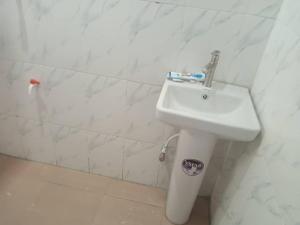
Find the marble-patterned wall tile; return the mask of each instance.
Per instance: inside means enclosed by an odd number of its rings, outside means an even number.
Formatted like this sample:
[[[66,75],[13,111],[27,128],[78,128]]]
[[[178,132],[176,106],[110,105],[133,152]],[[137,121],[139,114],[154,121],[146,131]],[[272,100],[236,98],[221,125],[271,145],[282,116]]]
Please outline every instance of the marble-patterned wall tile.
[[[251,153],[250,154],[246,153],[241,155],[235,162],[230,170],[229,174],[225,174],[227,181],[223,182],[217,183],[215,187],[217,192],[214,192],[214,198],[218,198],[217,203],[215,203],[216,199],[213,200],[214,204],[217,204],[213,217],[212,224],[250,224],[254,221],[249,219],[258,213],[258,211],[260,214],[259,220],[255,221],[255,224],[274,224],[283,225],[280,214],[280,210],[275,199],[275,191],[271,184],[267,171],[263,157],[253,157]]]
[[[18,87],[14,89],[15,96],[17,103],[17,114],[28,119],[32,119],[40,122],[45,121],[49,121],[51,112],[48,97],[49,94],[48,85],[46,85],[46,78],[50,76],[55,72],[55,68],[47,67],[46,66],[34,65],[23,63],[22,70],[19,71]],[[41,83],[38,88],[33,88],[31,95],[28,94],[28,90],[29,82],[31,78],[38,79]]]
[[[124,159],[123,178],[126,180],[149,185],[156,186],[157,182],[158,167],[159,161],[158,159],[161,145],[157,144],[148,143],[144,143],[136,141],[130,141],[127,145],[124,154]]]
[[[82,130],[81,130],[64,126],[60,126],[56,129],[54,138],[55,146],[56,163],[59,166],[65,167],[78,170],[87,172],[89,171],[88,154],[88,144],[90,133]]]
[[[18,4],[16,4],[20,1],[14,1],[4,0],[6,1],[1,1],[0,6],[0,27],[1,33],[0,42],[1,56],[4,56],[9,59],[21,59],[23,56],[23,51],[27,50],[27,43],[22,42],[23,38],[26,33],[22,33],[22,28],[25,28],[24,23],[24,17],[19,17]],[[22,20],[22,26],[20,23]],[[23,46],[24,43],[26,46]]]
[[[62,124],[76,127],[83,128],[89,118],[89,113],[86,102],[87,102],[86,89],[92,80],[93,80],[97,77],[93,75],[88,75],[75,72],[70,70],[56,69],[52,68],[52,72],[46,75],[44,80],[42,79],[41,87],[44,86],[44,105],[46,106],[48,115],[48,120],[54,122]]]
[[[91,135],[89,143],[89,158],[90,172],[103,175],[122,179],[138,183],[156,186],[158,169],[158,158],[160,147],[160,145],[128,139],[120,137],[100,134],[96,133]]]
[[[272,41],[268,46],[267,53],[264,58],[264,64],[259,68],[259,73],[264,73],[264,76],[257,77],[255,85],[252,90],[253,95],[258,107],[259,114],[264,125],[267,140],[271,146],[274,145],[278,145],[287,138],[292,139],[298,139],[299,129],[295,124],[297,124],[297,120],[291,123],[287,122],[292,118],[296,118],[299,111],[299,106],[300,92],[299,88],[300,82],[300,78],[294,75],[299,72],[299,56],[300,48],[299,37],[284,27],[280,27],[280,29],[276,28],[274,30],[276,33],[276,40]],[[283,88],[283,84],[282,80],[283,76],[285,80],[284,84],[289,88]],[[266,153],[267,149],[261,149],[261,153]],[[279,103],[284,103],[284,107],[279,107]],[[288,127],[292,125],[293,133]],[[276,142],[274,139],[276,136]]]
[[[40,13],[38,5],[41,4],[34,1],[28,2],[25,1],[24,7],[25,15],[24,19],[27,22],[29,49],[24,55],[27,61],[42,64],[51,65],[56,67],[71,68],[87,72],[91,72],[104,75],[123,77],[133,80],[154,83],[161,83],[163,79],[161,76],[162,71],[168,71],[175,67],[176,60],[174,59],[178,42],[175,33],[181,34],[181,27],[183,20],[183,15],[184,9],[175,5],[164,5],[143,1],[137,1],[117,0],[109,2],[104,0],[98,0],[90,4],[87,2],[74,2],[71,7],[66,6],[67,0],[43,6],[47,9],[47,13]],[[56,34],[56,38],[45,38],[54,33]],[[54,18],[60,18],[59,23],[52,19]],[[31,35],[34,31],[35,35]]]
[[[248,14],[252,14],[258,16],[264,17],[275,18],[280,8],[282,0],[262,0],[264,1],[258,0],[253,1],[241,0],[226,0],[222,1],[214,0],[207,1],[209,0],[186,0],[186,5],[189,6],[196,7],[204,9],[218,10],[223,11],[229,11]]]
[[[19,63],[21,68],[19,69],[17,79],[5,79],[2,85],[3,97],[7,96],[12,99],[8,102],[3,99],[4,105],[2,109],[3,113],[12,113],[23,117],[41,122],[46,121],[70,126],[124,137],[149,142],[161,142],[174,132],[172,127],[166,125],[158,121],[155,117],[155,106],[160,93],[161,87],[133,82],[92,74],[76,72],[71,70],[59,69],[51,67],[25,63],[26,64]],[[33,90],[31,95],[27,94],[30,77],[41,80],[41,85]]]
[[[162,84],[164,79],[163,73],[165,72],[174,70],[177,64],[179,49],[182,39],[182,33],[183,29],[185,8],[180,6],[164,4],[158,4],[151,2],[146,2],[140,1],[134,3],[130,11],[130,24],[128,50],[128,65],[126,71],[126,77],[130,80],[138,81],[153,84]]]
[[[96,133],[91,135],[88,147],[90,171],[92,173],[98,174],[111,177],[118,178],[122,179],[123,173],[123,155],[126,148],[126,141],[124,138],[120,138],[116,136],[110,136]]]
[[[19,106],[19,102],[17,101],[17,97],[19,94],[19,90],[22,84],[21,79],[22,79],[23,63],[16,62],[7,60],[0,60],[0,103],[1,101],[0,113],[2,113],[12,115],[17,115],[18,108]]]
[[[23,150],[27,159],[51,164],[56,165],[55,142],[55,131],[57,131],[59,126],[47,123],[42,123],[32,120],[22,118],[19,121],[18,127],[21,137]]]
[[[125,128],[127,128],[123,132],[126,137],[139,140],[149,141],[153,143],[162,143],[169,136],[174,132],[173,128],[169,126],[164,124],[156,119],[155,115],[156,105],[162,87],[157,86],[153,86],[145,84],[141,84],[133,82],[127,82],[126,91],[126,106],[127,108],[123,116]]]
[[[282,0],[251,0],[253,1],[244,0],[244,5],[245,9],[243,11],[247,13],[259,16],[272,18],[276,18],[277,15],[280,9],[282,2]]]
[[[96,1],[81,1],[77,3],[71,4],[71,9],[67,13],[63,12],[68,8],[69,1],[60,1],[57,6],[49,10],[49,14],[43,14],[41,20],[37,20],[35,17],[31,17],[32,13],[28,13],[30,23],[34,25],[30,28],[36,30],[38,35],[32,38],[32,41],[37,43],[30,53],[27,55],[31,61],[66,68],[70,68],[87,72],[91,72],[103,75],[114,76],[123,76],[123,71],[127,65],[128,59],[127,55],[128,49],[129,25],[129,10],[132,4],[126,0],[125,1],[115,0],[111,1],[101,0]],[[58,36],[53,40],[42,37],[45,33],[49,35],[54,32]],[[61,18],[58,24],[53,18]],[[31,3],[27,3],[30,9]],[[40,9],[36,7],[37,12]]]
[[[14,72],[13,68],[16,67],[15,71],[17,69],[17,65],[15,65],[14,61],[8,60],[3,60],[5,59],[1,60],[0,61],[0,79],[6,79],[4,78],[8,79],[10,75],[9,74]]]
[[[151,0],[141,0],[143,1],[154,2],[158,4],[165,3],[179,5],[186,5],[185,2],[186,4],[186,0],[157,0],[159,1]]]
[[[273,185],[277,192],[277,200],[281,211],[281,215],[284,219],[286,224],[293,225],[299,223],[300,219],[299,213],[300,207],[300,200],[297,196],[299,195],[300,185],[300,176],[298,172],[299,171],[300,159],[299,147],[300,142],[298,137],[298,139],[289,139],[277,144],[272,146],[268,153],[266,157],[266,164],[268,168],[270,175],[270,179]],[[292,121],[299,124],[300,118],[300,113],[293,118],[297,120]]]
[[[287,12],[291,9],[292,12],[297,5],[297,3],[292,6],[288,4],[283,6],[283,15],[284,19],[280,20],[274,32],[277,38],[272,38],[266,50],[269,54],[264,57],[267,65],[262,65],[259,72],[267,74],[262,77],[262,75],[257,78],[252,91],[259,105],[261,117],[264,122],[265,128],[269,144],[263,149],[261,149],[261,154],[265,155],[266,164],[268,168],[272,184],[277,191],[277,201],[282,212],[281,214],[285,221],[285,224],[292,225],[299,223],[300,219],[299,215],[300,203],[299,199],[294,196],[298,194],[299,186],[299,153],[298,149],[299,143],[299,133],[300,112],[299,107],[300,97],[300,93],[299,89],[300,81],[298,74],[300,62],[299,60],[300,46],[300,36],[294,31],[298,29],[297,26],[294,30],[291,26],[287,26],[282,23],[286,16],[290,17]],[[272,68],[267,67],[271,62],[275,63]],[[260,84],[267,81],[267,85]],[[284,83],[280,79],[284,77]],[[273,77],[268,75],[273,73]],[[271,113],[272,117],[268,117]]]
[[[190,7],[196,7],[202,9],[206,9],[220,11],[230,11],[239,13],[244,14],[250,14],[263,17],[275,18],[281,6],[282,0],[256,0],[252,1],[242,0],[224,0],[222,1],[216,0],[162,0],[156,1],[158,0],[144,0],[146,1],[162,3],[167,3],[179,5],[184,5]]]
[[[234,12],[244,11],[245,5],[243,0],[223,0],[225,1],[213,0],[208,1],[206,0],[186,0],[186,5],[199,8],[206,9],[224,11],[236,11]]]
[[[177,70],[182,71],[200,71],[201,67],[207,64],[210,58],[210,52],[218,48],[221,52],[220,61],[216,71],[215,79],[231,83],[247,86],[252,83],[258,64],[266,42],[273,25],[273,20],[269,19],[246,15],[242,15],[233,13],[194,9],[190,9],[188,14],[185,15],[184,38],[179,57]]]
[[[209,1],[193,1],[202,6],[213,4],[199,9],[191,3],[193,7],[164,2],[133,0],[122,0],[75,1],[71,4],[67,1],[42,1],[27,1],[6,3],[2,5],[13,14],[17,14],[20,20],[15,20],[4,11],[0,16],[9,21],[1,26],[2,31],[0,39],[4,42],[0,47],[0,57],[69,69],[126,79],[145,83],[162,85],[163,79],[162,72],[178,69],[194,70],[207,63],[210,51],[216,48],[223,50],[222,62],[230,68],[224,68],[220,67],[217,79],[232,82],[249,87],[258,64],[261,53],[264,48],[265,40],[272,25],[272,19],[268,20],[263,16],[255,16],[250,20],[249,15],[227,9],[223,10],[223,6],[231,7],[249,6],[248,2],[228,0],[223,2]],[[258,2],[250,6],[259,11],[272,11],[274,5],[278,6],[270,0],[262,3]],[[253,63],[249,67],[244,61]],[[193,26],[199,29],[193,30]],[[245,36],[251,37],[245,40]]]
[[[229,63],[229,66],[224,68],[226,75],[224,81],[230,81],[233,83],[240,84],[246,86],[248,84],[252,84],[266,44],[270,33],[273,27],[274,21],[270,19],[263,18],[251,16],[245,16],[243,19],[244,21],[237,37],[237,41],[231,46],[226,46],[234,50],[233,57],[226,63]],[[239,68],[244,68],[244,70],[238,69]],[[226,60],[228,59],[225,55]],[[233,59],[236,58],[236,60]]]
[[[262,124],[263,130],[259,137],[253,142],[247,145],[233,144],[225,161],[223,171],[215,187],[212,200],[213,224],[220,225],[234,224],[234,221],[239,221],[239,224],[277,224],[294,225],[300,222],[299,212],[300,208],[299,193],[300,186],[299,167],[299,156],[300,112],[299,108],[300,96],[299,86],[300,80],[298,73],[300,66],[300,36],[297,32],[299,28],[299,21],[295,22],[300,10],[300,4],[294,0],[284,1],[260,64],[251,92]],[[232,213],[236,207],[240,207],[240,212]],[[236,206],[232,205],[234,198],[238,199]],[[249,198],[244,199],[248,194]]]
[[[127,138],[156,143],[157,142],[161,143],[172,131],[173,129],[168,126],[161,123],[155,117],[155,107],[160,91],[160,87],[132,82],[110,78],[106,78],[104,81],[98,80],[98,86],[103,82],[102,86],[97,87],[93,83],[94,93],[92,89],[86,90],[92,93],[88,101],[87,107],[88,111],[92,113],[87,124],[87,128],[92,130],[99,131],[113,135],[117,135]]]
[[[116,135],[120,134],[122,129],[123,129],[122,116],[125,110],[126,81],[113,78],[104,77],[97,75],[68,71],[58,70],[55,76],[50,76],[47,80],[47,84],[49,91],[48,99],[51,113],[50,117],[52,121],[68,125],[111,134]]]
[[[26,155],[24,149],[22,145],[22,137],[20,132],[18,128],[18,126],[20,118],[19,118],[15,116],[11,116],[3,114],[0,114],[0,153],[1,153],[18,157],[25,158]]]
[[[290,29],[290,31],[297,35],[299,38],[300,34],[299,22],[300,18],[299,11],[300,7],[300,3],[299,1],[289,0],[285,0],[283,6],[282,5],[281,15],[283,15],[279,18],[278,19],[278,23],[280,23],[282,27],[286,27]]]
[[[89,129],[102,131],[113,135],[117,135],[122,134],[122,130],[124,129],[123,123],[125,122],[122,117],[126,108],[126,81],[112,78],[108,78],[104,79],[98,77],[95,81],[90,83],[90,88],[86,90],[89,95],[89,101],[87,107],[88,111],[91,112],[88,123],[86,125]]]
[[[55,68],[48,67],[37,65],[30,65],[30,68],[28,65],[21,62],[16,62],[10,61],[11,66],[1,73],[1,87],[0,91],[2,92],[1,98],[1,102],[3,102],[2,113],[13,114],[25,117],[25,118],[37,120],[37,121],[48,120],[49,118],[49,102],[46,97],[48,96],[47,85],[44,85],[44,78],[51,75]],[[32,95],[28,95],[28,91],[29,81],[31,78],[35,78],[39,79],[43,84],[37,88],[33,88]],[[4,70],[3,62],[6,62],[1,60],[1,66]]]

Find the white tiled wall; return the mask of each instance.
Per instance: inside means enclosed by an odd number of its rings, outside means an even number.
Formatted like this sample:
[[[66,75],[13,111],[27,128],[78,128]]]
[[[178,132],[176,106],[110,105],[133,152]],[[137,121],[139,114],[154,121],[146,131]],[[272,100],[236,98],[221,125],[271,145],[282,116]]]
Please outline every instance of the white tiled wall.
[[[1,152],[40,161],[161,187],[167,187],[172,163],[171,154],[166,163],[159,163],[157,159],[162,142],[171,134],[175,132],[173,128],[155,120],[155,106],[164,78],[161,73],[172,70],[195,72],[208,62],[211,50],[218,49],[222,50],[222,56],[215,79],[250,87],[280,4],[281,0],[269,0],[249,2],[245,0],[169,0],[155,1],[133,0],[73,0],[32,0],[0,1],[0,74]],[[216,153],[211,164],[202,193],[209,195],[224,158]],[[27,95],[27,82],[31,77],[41,79],[41,85],[31,96]],[[225,149],[226,145],[220,144],[220,149]]]
[[[230,150],[224,165],[223,171],[215,186],[212,199],[213,225],[230,225],[235,224],[246,225],[250,224],[261,225],[295,225],[300,224],[300,153],[299,149],[300,143],[300,78],[299,74],[300,66],[300,2],[296,0],[284,0],[282,7],[269,41],[252,88],[252,93],[263,128],[261,136],[248,146],[241,143],[235,143]]]

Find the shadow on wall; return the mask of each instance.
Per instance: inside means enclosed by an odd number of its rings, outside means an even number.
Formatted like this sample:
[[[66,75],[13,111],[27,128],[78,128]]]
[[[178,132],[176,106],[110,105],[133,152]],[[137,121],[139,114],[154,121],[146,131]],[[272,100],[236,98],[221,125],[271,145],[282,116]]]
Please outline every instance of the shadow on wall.
[[[214,188],[211,203],[211,212],[214,213],[214,220],[212,224],[220,218],[223,218],[222,221],[227,219],[232,222],[232,218],[234,212],[228,212],[228,207],[233,205],[237,205],[235,201],[240,202],[243,200],[239,199],[240,192],[244,190],[243,186],[246,179],[251,179],[251,175],[249,178],[249,171],[253,170],[253,165],[256,166],[255,161],[257,156],[260,156],[259,150],[264,136],[263,126],[262,131],[256,138],[253,142],[232,142],[228,148],[228,152],[223,165],[222,169],[221,169]],[[257,175],[254,173],[252,178],[256,179],[255,178]],[[245,200],[249,197],[245,195]],[[247,181],[251,183],[250,180]]]

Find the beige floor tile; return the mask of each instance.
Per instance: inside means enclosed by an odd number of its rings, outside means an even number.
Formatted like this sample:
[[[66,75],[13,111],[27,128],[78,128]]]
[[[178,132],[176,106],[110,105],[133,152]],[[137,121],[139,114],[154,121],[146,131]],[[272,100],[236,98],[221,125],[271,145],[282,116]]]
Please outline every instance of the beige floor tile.
[[[0,177],[1,179],[1,175],[2,177],[5,170],[5,165],[6,167],[5,162],[5,160],[8,158],[4,155],[0,154]]]
[[[166,193],[159,189],[113,179],[101,176],[93,175],[63,168],[28,161],[6,156],[0,154],[0,225],[92,225],[113,225],[117,224],[142,225],[172,225],[163,215],[164,207],[166,199]],[[188,225],[209,225],[209,216],[208,199],[199,198],[194,208]]]
[[[162,217],[162,208],[141,203],[135,202],[129,200],[121,199],[109,196],[105,196],[103,200],[102,204],[95,218],[93,225],[159,225]]]
[[[42,169],[44,165],[43,164],[25,160],[20,159],[12,157],[1,157],[4,158],[1,163],[2,165],[2,171],[0,175],[2,179],[29,179],[39,177]]]
[[[36,179],[38,176],[42,164],[35,163],[28,161],[15,158],[11,157],[1,156],[0,179],[0,196],[3,191],[12,193],[13,194],[15,190],[16,194],[23,191],[22,186],[26,188],[31,185],[36,184],[39,179]]]
[[[45,166],[42,172],[43,179],[47,180],[47,181],[72,187],[95,193],[100,194],[104,193],[107,190],[108,186],[112,179],[107,177],[102,176],[94,175],[73,170],[60,167],[52,166],[48,165],[46,166]]]
[[[209,200],[206,198],[198,198],[195,204],[189,220],[186,224],[187,225],[209,225]],[[169,221],[168,220],[164,214],[161,225],[172,225],[174,224]]]
[[[33,216],[30,215],[30,211],[26,208],[16,207],[16,205],[7,205],[6,203],[5,207],[1,206],[0,207],[1,212],[0,213],[0,225],[36,225],[28,221],[32,221]],[[30,220],[26,219],[29,218]],[[3,202],[0,203],[3,204]]]
[[[158,188],[155,188],[128,182],[116,180],[113,181],[112,181],[108,189],[108,190],[107,194],[113,196],[125,199],[136,201],[153,205],[158,206],[164,206],[166,199],[166,192]]]
[[[7,225],[28,225],[24,222],[24,218],[28,217],[28,213],[34,206],[42,188],[44,187],[45,183],[38,181],[30,179],[25,179],[23,180],[14,180],[14,182],[9,182],[3,181],[0,187],[0,224]]]
[[[1,166],[3,161],[9,157],[10,156],[8,156],[1,154],[0,155],[0,168]]]
[[[47,225],[89,225],[91,224],[98,209],[101,203],[103,196],[101,198],[97,195],[84,191],[82,191],[61,185],[51,184],[49,183],[42,189],[39,198],[34,206],[31,211],[35,213],[33,217],[28,219],[40,224]]]

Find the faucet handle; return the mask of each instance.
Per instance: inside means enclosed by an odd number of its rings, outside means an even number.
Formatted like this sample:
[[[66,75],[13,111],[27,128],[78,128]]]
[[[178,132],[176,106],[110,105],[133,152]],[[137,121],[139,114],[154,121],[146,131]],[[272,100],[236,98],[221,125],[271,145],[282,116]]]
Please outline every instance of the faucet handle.
[[[219,56],[221,52],[218,50],[213,50],[215,51],[211,52],[211,55],[214,56]]]

